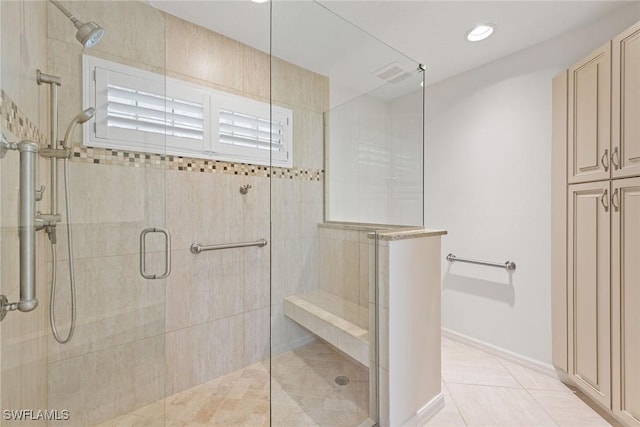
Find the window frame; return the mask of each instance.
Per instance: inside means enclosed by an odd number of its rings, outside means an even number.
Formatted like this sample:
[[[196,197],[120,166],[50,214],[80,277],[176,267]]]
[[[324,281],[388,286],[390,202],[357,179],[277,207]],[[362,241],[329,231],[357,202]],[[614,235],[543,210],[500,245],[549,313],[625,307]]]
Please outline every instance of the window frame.
[[[83,146],[139,152],[218,160],[236,163],[243,163],[291,168],[293,164],[293,114],[292,110],[253,99],[213,89],[160,74],[110,61],[84,54],[82,67],[83,91],[83,108],[96,107],[96,114],[91,125],[83,134]],[[124,87],[136,86],[133,89],[157,94],[166,98],[175,98],[203,105],[203,136],[202,140],[144,131],[123,129],[107,125],[107,88],[109,84]],[[221,142],[219,136],[219,119],[220,109],[231,110],[235,112],[257,116],[272,123],[276,121],[283,123],[282,150],[242,147]]]

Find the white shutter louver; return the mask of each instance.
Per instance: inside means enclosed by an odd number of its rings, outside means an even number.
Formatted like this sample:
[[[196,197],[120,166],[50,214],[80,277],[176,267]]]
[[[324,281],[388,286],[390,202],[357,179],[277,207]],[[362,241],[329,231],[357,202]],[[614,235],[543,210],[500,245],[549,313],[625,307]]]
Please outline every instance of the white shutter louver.
[[[284,147],[284,126],[287,124],[280,121],[264,119],[256,116],[224,109],[219,109],[219,137],[221,143],[231,145],[278,152],[282,152],[287,147]]]
[[[204,136],[204,109],[203,104],[129,88],[107,84],[107,126],[112,127],[162,134],[183,138],[203,140]]]

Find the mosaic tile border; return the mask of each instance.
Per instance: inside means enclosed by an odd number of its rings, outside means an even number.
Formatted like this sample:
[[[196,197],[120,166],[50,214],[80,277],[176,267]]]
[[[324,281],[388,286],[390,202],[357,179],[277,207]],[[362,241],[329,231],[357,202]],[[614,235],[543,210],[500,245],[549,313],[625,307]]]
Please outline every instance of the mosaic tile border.
[[[76,162],[144,168],[173,170],[203,173],[211,173],[246,176],[271,177],[285,179],[293,179],[313,181],[322,181],[324,177],[324,170],[299,168],[284,168],[228,162],[215,160],[156,154],[150,154],[119,150],[78,146],[73,147],[72,161]]]
[[[37,125],[30,120],[27,116],[3,90],[0,90],[0,129],[7,130],[16,136],[20,141],[25,140],[29,140],[37,143],[41,146],[47,145],[47,139],[40,131]]]
[[[192,158],[168,155],[151,154],[110,149],[85,147],[73,147],[72,161],[77,162],[145,168],[162,169],[207,173],[215,173],[232,175],[268,177],[314,181],[322,181],[324,177],[324,170],[314,169],[272,167],[220,161],[209,159]],[[4,91],[0,89],[0,129],[5,129],[13,134],[20,140],[30,140],[36,142],[42,147],[48,145],[47,137],[41,133],[39,129]]]

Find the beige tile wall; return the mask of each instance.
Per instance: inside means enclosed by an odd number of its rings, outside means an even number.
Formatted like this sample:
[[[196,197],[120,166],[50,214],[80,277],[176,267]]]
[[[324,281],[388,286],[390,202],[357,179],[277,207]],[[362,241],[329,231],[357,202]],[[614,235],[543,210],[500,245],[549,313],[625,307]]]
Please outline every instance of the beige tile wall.
[[[63,347],[49,339],[49,404],[72,409],[76,425],[93,424],[157,399],[159,395],[175,393],[268,357],[270,345],[270,311],[274,349],[285,350],[310,339],[308,333],[282,316],[283,297],[318,287],[318,247],[316,225],[322,221],[323,183],[319,181],[216,174],[86,163],[71,163],[72,203],[78,298],[78,326],[73,342]],[[75,2],[67,4],[78,16],[98,22],[108,30],[107,37],[88,54],[162,73],[165,63],[167,75],[260,100],[270,101],[269,55],[169,15],[161,15],[141,2]],[[323,169],[323,113],[328,105],[328,79],[277,59],[273,69],[274,100],[294,110],[294,168]],[[46,71],[64,77],[60,95],[60,134],[81,108],[81,49],[63,16],[49,5]],[[172,233],[172,274],[165,282],[143,280],[138,273],[138,236],[141,228],[165,225]],[[267,248],[246,248],[192,255],[188,250],[192,242],[210,244],[270,238],[270,208],[274,230]],[[59,316],[63,325],[68,307],[66,260],[66,238],[61,227],[58,237]],[[162,269],[161,242],[150,242],[151,268]],[[240,195],[239,186],[246,184],[253,186],[247,195]],[[142,368],[142,380],[132,380],[130,373]],[[81,145],[81,131],[73,139],[75,145]],[[270,271],[273,276],[273,292],[270,299]],[[106,399],[115,399],[113,403],[97,407]]]
[[[367,308],[369,304],[369,248],[370,240],[367,236],[372,230],[350,230],[339,227],[329,229],[326,225],[318,229],[319,239],[319,287],[324,290],[351,302]]]

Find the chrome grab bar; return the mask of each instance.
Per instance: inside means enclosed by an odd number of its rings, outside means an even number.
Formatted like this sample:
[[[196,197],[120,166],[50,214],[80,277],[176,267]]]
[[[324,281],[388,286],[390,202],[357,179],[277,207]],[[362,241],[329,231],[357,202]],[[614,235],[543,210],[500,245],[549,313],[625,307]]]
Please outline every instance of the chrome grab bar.
[[[498,263],[482,261],[469,259],[459,258],[451,253],[446,256],[446,260],[450,262],[462,262],[493,267],[502,268],[508,271],[514,271],[516,268],[516,263],[512,261],[507,261],[504,263]]]
[[[267,245],[267,240],[263,238],[253,242],[230,243],[228,244],[206,245],[202,245],[198,243],[193,243],[190,248],[191,252],[196,255],[204,251],[205,251],[236,248],[256,246],[259,247],[263,247]]]
[[[0,321],[2,321],[8,312],[16,310],[27,312],[34,310],[38,304],[36,293],[36,232],[45,226],[52,224],[42,222],[42,227],[38,229],[36,206],[37,193],[35,181],[39,146],[35,143],[28,141],[23,141],[17,144],[9,144],[1,133],[0,136],[0,145],[2,149],[0,153],[3,156],[7,149],[14,149],[19,151],[19,219],[18,223],[19,245],[19,259],[20,263],[19,272],[20,282],[19,289],[20,297],[19,301],[10,303],[5,295],[0,295]]]

